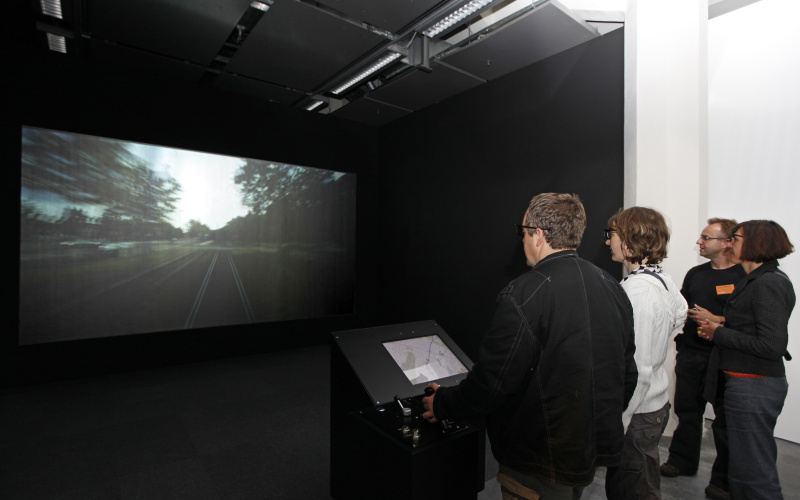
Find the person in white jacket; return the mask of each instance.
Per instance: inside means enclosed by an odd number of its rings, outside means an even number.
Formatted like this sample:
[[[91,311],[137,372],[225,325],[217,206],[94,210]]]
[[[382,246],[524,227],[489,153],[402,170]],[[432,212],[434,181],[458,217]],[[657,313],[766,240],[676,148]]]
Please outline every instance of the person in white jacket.
[[[641,207],[630,207],[612,216],[604,235],[611,251],[612,259],[623,264],[628,274],[621,283],[633,306],[636,351],[634,356],[639,373],[636,389],[623,416],[625,431],[621,465],[607,468],[605,487],[609,500],[628,499],[661,499],[658,442],[667,424],[670,407],[668,390],[669,386],[668,373],[664,366],[670,339],[674,330],[681,327],[686,319],[688,307],[679,287],[659,264],[666,257],[670,231],[664,218],[657,210]]]

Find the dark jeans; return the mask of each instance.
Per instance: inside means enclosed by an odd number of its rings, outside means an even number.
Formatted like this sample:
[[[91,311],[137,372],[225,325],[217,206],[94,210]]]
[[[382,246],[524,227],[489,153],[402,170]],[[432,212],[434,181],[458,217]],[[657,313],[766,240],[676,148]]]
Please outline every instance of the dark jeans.
[[[678,418],[678,424],[671,441],[667,463],[676,467],[685,475],[695,475],[699,466],[704,416],[707,403],[703,396],[703,391],[710,354],[685,348],[677,353],[675,370],[676,376],[676,385],[674,403],[675,414]],[[710,483],[728,491],[728,449],[725,412],[722,400],[724,385],[720,384],[717,399],[713,405],[715,419],[712,425],[713,438],[716,449],[716,457],[712,467]]]
[[[732,500],[779,500],[783,498],[776,465],[777,455],[777,447],[774,436],[774,428],[788,391],[788,385],[786,377],[742,378],[725,375],[725,391],[724,402],[728,425],[728,436],[730,449],[729,472],[729,489]]]
[[[670,404],[668,403],[663,407],[655,412],[634,414],[624,437],[621,464],[617,467],[608,467],[605,482],[606,495],[609,500],[633,499],[638,500],[661,500],[660,483],[660,462],[658,444],[666,426],[669,416]]]

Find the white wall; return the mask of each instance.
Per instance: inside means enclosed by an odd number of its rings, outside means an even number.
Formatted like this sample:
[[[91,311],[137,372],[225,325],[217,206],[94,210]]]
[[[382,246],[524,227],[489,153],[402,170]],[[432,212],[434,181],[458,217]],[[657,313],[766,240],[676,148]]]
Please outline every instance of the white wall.
[[[676,283],[681,283],[687,271],[697,264],[697,240],[706,208],[707,136],[707,4],[705,0],[672,0],[668,4],[663,2],[628,0],[625,18],[625,152],[624,207],[643,206],[659,210],[672,227],[668,258],[663,261],[664,270],[671,275]],[[671,378],[671,393],[674,389],[675,346],[671,343],[664,365]],[[678,422],[673,413],[665,433],[670,436]]]
[[[800,14],[800,3],[796,0],[762,0],[708,21],[708,211],[706,215],[734,218],[740,221],[751,219],[772,219],[782,225],[800,253],[800,30],[797,25]],[[800,425],[796,422],[800,412],[800,308],[796,307],[789,324],[789,350],[796,360],[785,363],[790,392],[775,431],[777,437],[800,443]],[[792,279],[796,292],[800,294],[800,256],[796,253],[780,261],[782,268]]]

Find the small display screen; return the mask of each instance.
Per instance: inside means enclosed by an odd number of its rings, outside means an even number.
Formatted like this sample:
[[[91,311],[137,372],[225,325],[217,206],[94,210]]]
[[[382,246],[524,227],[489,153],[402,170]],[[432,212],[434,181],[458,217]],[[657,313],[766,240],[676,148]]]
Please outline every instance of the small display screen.
[[[416,384],[433,381],[455,375],[467,373],[467,369],[451,350],[441,339],[438,335],[431,335],[388,342],[384,342],[383,345],[411,383]]]

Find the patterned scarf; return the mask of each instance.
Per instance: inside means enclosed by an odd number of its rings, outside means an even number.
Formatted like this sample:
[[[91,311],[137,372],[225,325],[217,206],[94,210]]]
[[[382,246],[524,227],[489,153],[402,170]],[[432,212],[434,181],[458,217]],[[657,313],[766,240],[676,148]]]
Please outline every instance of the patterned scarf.
[[[658,274],[663,274],[663,270],[661,266],[657,264],[648,264],[646,265],[641,265],[636,269],[630,272],[622,281],[626,281],[631,275],[645,273],[643,272],[648,272]]]

